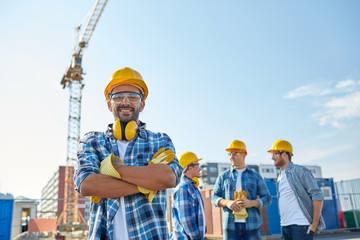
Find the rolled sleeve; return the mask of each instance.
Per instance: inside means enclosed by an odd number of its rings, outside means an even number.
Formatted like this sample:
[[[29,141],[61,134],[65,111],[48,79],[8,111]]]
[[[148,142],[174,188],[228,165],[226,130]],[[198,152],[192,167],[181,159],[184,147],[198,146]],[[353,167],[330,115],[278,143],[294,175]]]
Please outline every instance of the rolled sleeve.
[[[258,182],[257,182],[259,199],[256,199],[259,201],[260,205],[259,209],[260,208],[267,207],[271,204],[271,196],[265,183],[262,177],[259,174]]]
[[[219,207],[219,201],[223,199],[223,195],[222,186],[221,186],[223,181],[222,179],[222,175],[220,175],[216,180],[213,190],[212,196],[211,197],[211,201],[214,206]]]
[[[180,181],[183,169],[179,163],[178,158],[175,156],[174,160],[170,163],[169,164],[173,171],[176,176],[176,186]],[[162,134],[162,138],[165,139],[166,144],[167,145],[163,147],[167,150],[171,150],[176,154],[174,145],[173,144],[170,138],[167,134],[163,133]]]
[[[303,172],[302,170],[303,177],[302,175],[303,184],[311,199],[314,200],[324,200],[324,196],[315,179],[311,173],[307,168],[303,168],[304,170]]]
[[[78,159],[75,169],[74,178],[75,190],[80,194],[80,184],[90,175],[99,173],[100,160],[96,150],[92,145],[97,144],[95,134],[96,133],[92,132],[85,135],[83,139],[80,140],[78,154],[77,153]]]

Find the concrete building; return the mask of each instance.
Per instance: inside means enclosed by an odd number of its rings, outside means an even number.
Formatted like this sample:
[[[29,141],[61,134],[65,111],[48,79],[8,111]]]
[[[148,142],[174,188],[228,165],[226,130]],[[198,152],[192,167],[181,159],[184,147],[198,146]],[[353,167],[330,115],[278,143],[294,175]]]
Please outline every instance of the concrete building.
[[[33,219],[37,217],[37,207],[39,203],[38,201],[21,196],[14,198],[14,203],[13,214],[11,232],[11,239],[13,239],[20,234],[28,230],[29,223],[30,219]]]
[[[206,162],[202,164],[201,165],[201,175],[199,179],[199,182],[200,188],[206,189],[207,188],[212,188],[214,185],[219,174],[224,171],[230,168],[231,167],[231,163],[220,163],[210,162]]]
[[[39,215],[40,218],[57,218],[62,213],[64,205],[64,200],[65,192],[64,194],[65,184],[65,166],[60,166],[46,184],[42,190],[41,197],[42,200]],[[90,200],[78,194],[78,206],[79,210],[82,215],[87,221],[89,218],[89,207],[85,208],[86,202]],[[70,167],[70,171],[74,171],[74,167]]]

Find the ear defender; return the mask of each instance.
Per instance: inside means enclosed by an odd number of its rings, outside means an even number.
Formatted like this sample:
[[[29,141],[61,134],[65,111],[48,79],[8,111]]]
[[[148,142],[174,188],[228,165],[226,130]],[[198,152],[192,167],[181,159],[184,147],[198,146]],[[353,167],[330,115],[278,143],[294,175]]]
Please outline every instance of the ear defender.
[[[133,139],[135,137],[138,126],[136,122],[135,121],[131,121],[126,123],[121,122],[118,120],[116,120],[112,128],[114,137],[119,140],[121,141],[124,140],[129,141]]]
[[[199,181],[197,177],[193,177],[192,179],[195,185],[195,187],[198,187],[199,185]]]

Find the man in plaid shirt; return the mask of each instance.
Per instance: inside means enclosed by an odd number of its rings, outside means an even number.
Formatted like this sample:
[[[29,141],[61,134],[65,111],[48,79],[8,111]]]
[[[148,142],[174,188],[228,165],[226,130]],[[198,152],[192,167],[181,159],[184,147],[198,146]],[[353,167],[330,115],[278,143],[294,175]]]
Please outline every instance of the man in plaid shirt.
[[[182,170],[175,156],[175,150],[170,138],[165,133],[156,133],[146,130],[146,125],[138,119],[140,112],[145,108],[145,100],[148,94],[147,86],[138,72],[129,68],[124,68],[115,72],[105,90],[105,96],[107,100],[108,108],[114,115],[114,124],[110,124],[105,132],[88,132],[80,142],[77,165],[74,176],[75,190],[84,196],[89,196],[92,201],[90,210],[89,233],[89,239],[95,240],[110,239],[120,240],[137,239],[168,239],[169,237],[166,219],[167,188],[172,188],[178,183]]]
[[[260,226],[262,223],[260,212],[260,208],[266,207],[271,204],[271,197],[264,181],[260,174],[249,168],[245,163],[245,158],[247,154],[246,146],[242,141],[234,140],[226,150],[229,154],[232,165],[230,169],[223,172],[218,176],[214,187],[211,201],[215,206],[223,208],[223,221],[224,239],[228,239],[261,240]],[[235,201],[234,196],[235,191],[245,191],[248,197]],[[245,208],[247,213],[245,218],[235,218],[234,213],[241,212],[241,208]]]
[[[170,236],[170,239],[175,240],[198,240],[203,239],[206,231],[205,221],[204,206],[200,192],[197,187],[198,185],[198,177],[200,177],[200,172],[199,161],[200,161],[194,153],[190,152],[185,152],[180,156],[179,163],[184,168],[183,175],[180,182],[176,187],[173,194],[172,219],[172,223],[173,231]]]

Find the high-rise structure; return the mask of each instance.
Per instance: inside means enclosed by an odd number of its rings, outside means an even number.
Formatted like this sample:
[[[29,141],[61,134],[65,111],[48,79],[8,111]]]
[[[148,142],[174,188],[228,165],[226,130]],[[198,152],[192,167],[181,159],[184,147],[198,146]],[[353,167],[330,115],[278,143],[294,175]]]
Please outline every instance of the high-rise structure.
[[[39,216],[41,218],[58,218],[63,211],[65,196],[66,167],[64,166],[60,166],[50,179],[42,190],[41,197],[41,202]],[[73,193],[78,195],[78,207],[80,213],[86,218],[85,210],[85,206],[86,198],[80,195],[79,196],[75,191],[73,186]],[[69,171],[73,173],[74,169],[73,167],[69,167]]]

